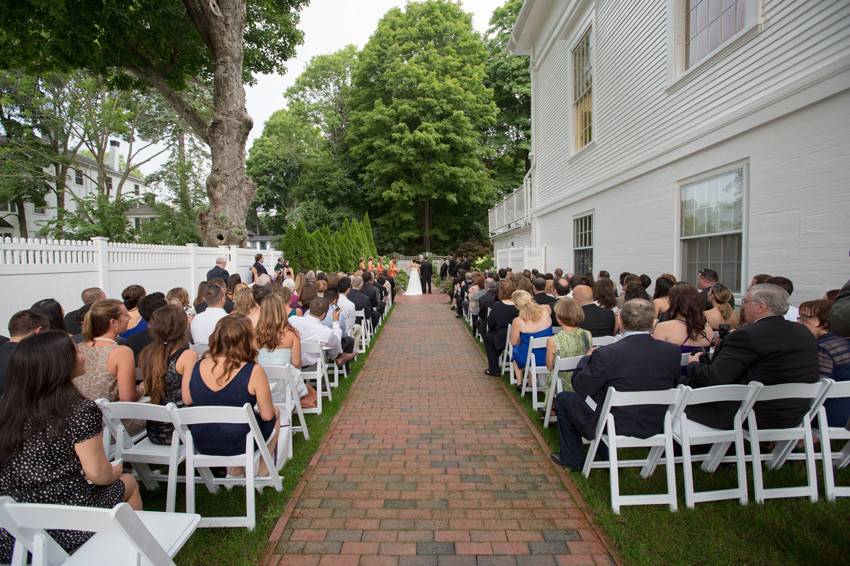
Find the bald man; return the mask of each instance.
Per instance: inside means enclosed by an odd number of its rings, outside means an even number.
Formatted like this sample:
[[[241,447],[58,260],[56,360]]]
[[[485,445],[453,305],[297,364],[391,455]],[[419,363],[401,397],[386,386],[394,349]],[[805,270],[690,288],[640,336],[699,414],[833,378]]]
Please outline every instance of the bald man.
[[[614,334],[616,323],[616,318],[612,310],[601,307],[594,302],[592,288],[586,285],[578,285],[573,290],[573,299],[577,301],[584,311],[585,319],[579,326],[584,329],[590,331],[593,337],[606,336],[610,336]]]

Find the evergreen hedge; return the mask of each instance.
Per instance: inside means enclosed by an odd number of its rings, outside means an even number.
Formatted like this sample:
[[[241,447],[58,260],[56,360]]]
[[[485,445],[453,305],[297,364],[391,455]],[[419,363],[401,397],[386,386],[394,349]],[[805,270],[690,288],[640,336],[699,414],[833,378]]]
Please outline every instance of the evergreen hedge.
[[[369,218],[366,213],[361,221],[346,219],[341,227],[334,232],[327,225],[311,233],[309,233],[302,220],[289,226],[278,244],[293,270],[319,270],[327,272],[356,270],[361,257],[378,256]]]

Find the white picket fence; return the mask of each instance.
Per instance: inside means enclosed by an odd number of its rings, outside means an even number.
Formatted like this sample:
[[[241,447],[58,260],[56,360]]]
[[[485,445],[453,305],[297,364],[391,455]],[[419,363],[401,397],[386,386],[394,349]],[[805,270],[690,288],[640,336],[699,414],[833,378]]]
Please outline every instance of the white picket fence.
[[[535,268],[544,272],[548,270],[547,261],[547,249],[545,245],[541,247],[514,247],[497,250],[495,259],[497,268],[510,268],[514,271],[518,271]]]
[[[97,237],[87,241],[74,241],[43,239],[9,238],[0,239],[0,334],[7,334],[6,324],[14,312],[27,308],[40,299],[53,298],[60,302],[67,311],[81,307],[80,292],[87,287],[101,287],[110,298],[119,298],[123,289],[132,284],[140,284],[149,292],[160,291],[164,293],[175,287],[184,287],[189,291],[190,297],[194,297],[199,282],[205,280],[207,271],[213,267],[218,256],[226,258],[228,272],[240,274],[243,281],[250,282],[250,271],[257,250],[235,246],[203,247],[192,244],[181,246],[165,246],[110,242],[104,238]],[[282,253],[275,250],[262,250],[265,264],[270,271]]]

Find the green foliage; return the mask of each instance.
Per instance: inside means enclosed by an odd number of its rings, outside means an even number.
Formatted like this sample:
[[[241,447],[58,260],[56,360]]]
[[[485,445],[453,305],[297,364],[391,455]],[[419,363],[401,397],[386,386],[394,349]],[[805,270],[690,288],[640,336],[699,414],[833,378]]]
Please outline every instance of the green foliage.
[[[329,226],[323,226],[311,232],[301,220],[289,226],[279,245],[283,253],[295,270],[321,270],[327,272],[356,270],[360,257],[367,257],[374,254],[368,243],[373,237],[367,225],[368,215],[363,222],[344,220],[340,229],[333,232]]]
[[[490,255],[486,255],[477,258],[473,263],[473,269],[476,271],[483,272],[494,268],[495,264],[494,256]]]
[[[310,235],[303,222],[299,222],[290,226],[283,237],[281,249],[294,270],[308,270],[313,268],[314,252]]]
[[[73,211],[67,211],[64,220],[64,228],[62,237],[71,239],[84,240],[97,236],[105,237],[114,242],[131,242],[135,241],[135,236],[127,220],[127,212],[135,202],[126,198],[118,198],[110,199],[102,193],[95,193],[76,201],[77,208]],[[57,220],[49,220],[43,232],[52,237],[60,237],[57,233]]]
[[[183,245],[189,243],[200,243],[201,239],[197,228],[197,216],[191,212],[187,213],[162,203],[149,203],[158,216],[154,220],[142,222],[140,228],[137,232],[137,239],[138,243],[168,245]]]

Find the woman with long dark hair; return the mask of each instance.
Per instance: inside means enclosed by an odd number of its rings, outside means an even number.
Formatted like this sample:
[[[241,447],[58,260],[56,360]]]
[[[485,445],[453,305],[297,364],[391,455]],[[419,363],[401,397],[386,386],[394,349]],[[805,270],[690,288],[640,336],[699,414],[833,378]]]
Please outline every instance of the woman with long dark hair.
[[[183,406],[182,395],[182,381],[191,377],[191,371],[198,358],[197,354],[188,347],[187,333],[188,321],[182,308],[175,305],[169,305],[155,310],[149,322],[149,331],[151,341],[140,354],[139,365],[146,391],[150,397],[151,404],[164,405],[172,402],[179,406]],[[166,445],[171,444],[173,425],[149,420],[146,425],[148,439],[155,444]]]
[[[696,288],[690,284],[680,283],[671,288],[669,294],[670,306],[668,312],[668,320],[658,323],[652,334],[654,338],[676,344],[683,353],[691,353],[697,351],[701,351],[710,346],[714,338],[714,332],[706,319],[703,309],[703,302]]]
[[[147,321],[142,317],[138,307],[140,302],[147,294],[145,289],[140,285],[130,285],[122,291],[122,300],[126,308],[129,315],[129,320],[126,328],[120,335],[121,338],[126,339],[135,334],[143,332],[147,329]]]
[[[663,275],[656,279],[652,302],[655,310],[656,318],[660,321],[667,319],[667,312],[670,307],[670,302],[669,295],[670,291],[676,282]]]
[[[50,329],[55,330],[60,330],[65,331],[66,327],[64,323],[64,312],[60,303],[52,298],[47,299],[43,299],[33,304],[31,308],[47,317],[50,321]]]
[[[137,484],[132,475],[122,473],[122,465],[111,465],[104,452],[102,434],[103,426],[102,415],[95,402],[83,398],[71,381],[84,372],[84,360],[77,353],[70,337],[65,332],[53,330],[28,337],[19,343],[9,362],[5,392],[0,402],[0,487],[0,495],[10,496],[19,502],[84,506],[110,508],[125,500],[135,509],[140,510],[142,506]],[[50,531],[52,535],[65,550],[73,551],[90,537],[91,533],[79,531]],[[0,528],[0,563],[10,563],[12,556],[13,538]]]

